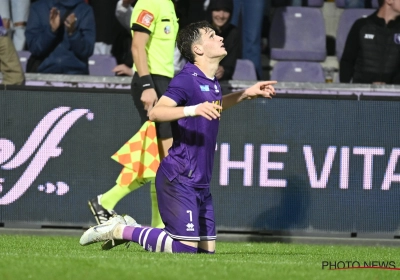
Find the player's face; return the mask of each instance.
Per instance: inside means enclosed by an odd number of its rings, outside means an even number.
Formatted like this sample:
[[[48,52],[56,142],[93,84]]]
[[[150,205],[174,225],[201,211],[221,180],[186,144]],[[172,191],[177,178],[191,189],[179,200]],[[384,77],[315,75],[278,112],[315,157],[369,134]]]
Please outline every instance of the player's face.
[[[226,24],[230,16],[230,13],[226,11],[222,10],[217,10],[219,11],[212,11],[212,19],[213,23],[216,27],[220,28]]]
[[[222,58],[227,55],[227,52],[224,46],[223,39],[221,36],[216,35],[214,30],[210,29],[205,30],[203,29],[201,30],[202,36],[202,44],[204,53],[208,58],[222,57]]]

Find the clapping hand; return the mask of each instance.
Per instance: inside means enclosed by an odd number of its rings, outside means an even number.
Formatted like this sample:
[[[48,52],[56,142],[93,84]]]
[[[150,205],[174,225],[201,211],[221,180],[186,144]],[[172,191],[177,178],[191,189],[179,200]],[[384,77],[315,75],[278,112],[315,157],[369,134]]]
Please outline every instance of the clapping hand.
[[[65,19],[64,24],[65,25],[68,35],[70,35],[71,36],[74,32],[76,28],[76,25],[77,19],[74,13],[72,13]]]
[[[49,14],[49,21],[52,32],[54,32],[59,28],[60,24],[60,12],[57,8],[53,7],[52,7]]]

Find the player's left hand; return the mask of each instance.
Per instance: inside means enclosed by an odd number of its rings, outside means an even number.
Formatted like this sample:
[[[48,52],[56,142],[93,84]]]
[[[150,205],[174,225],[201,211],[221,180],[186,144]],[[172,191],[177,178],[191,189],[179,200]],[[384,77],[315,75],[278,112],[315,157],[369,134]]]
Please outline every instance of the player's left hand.
[[[243,94],[243,99],[253,99],[259,97],[271,98],[276,94],[273,85],[277,83],[277,81],[261,81],[250,87],[245,90]]]

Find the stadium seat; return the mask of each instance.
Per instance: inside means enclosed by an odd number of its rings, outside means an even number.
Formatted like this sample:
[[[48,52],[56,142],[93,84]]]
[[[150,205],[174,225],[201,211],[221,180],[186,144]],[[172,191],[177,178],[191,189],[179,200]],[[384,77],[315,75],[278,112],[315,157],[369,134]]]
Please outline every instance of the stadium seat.
[[[244,81],[247,80],[252,81],[256,81],[257,77],[255,67],[252,61],[245,59],[237,59],[234,73],[232,79],[233,80],[240,80]]]
[[[318,62],[296,61],[278,61],[274,66],[271,75],[271,80],[276,80],[280,82],[300,82],[321,83],[325,83],[325,77],[322,65]]]
[[[339,61],[340,61],[344,48],[348,34],[353,24],[356,20],[360,18],[369,16],[371,14],[376,10],[374,9],[345,9],[342,14],[339,20],[336,37],[336,56],[338,60]]]
[[[29,58],[31,54],[29,51],[19,51],[17,52],[18,54],[21,66],[24,72],[26,72],[26,65]]]
[[[272,2],[272,6],[274,7],[291,6],[292,2],[292,0],[273,0]],[[306,7],[322,7],[324,3],[324,0],[307,0],[305,4]]]
[[[308,7],[282,7],[276,9],[271,22],[270,33],[270,37],[271,59],[278,60],[282,60],[321,61],[326,60],[326,35],[324,18],[320,9]]]
[[[116,59],[111,55],[103,55],[97,54],[99,55],[92,55],[89,59],[89,74],[93,76],[115,76],[115,73],[111,71],[117,64]]]

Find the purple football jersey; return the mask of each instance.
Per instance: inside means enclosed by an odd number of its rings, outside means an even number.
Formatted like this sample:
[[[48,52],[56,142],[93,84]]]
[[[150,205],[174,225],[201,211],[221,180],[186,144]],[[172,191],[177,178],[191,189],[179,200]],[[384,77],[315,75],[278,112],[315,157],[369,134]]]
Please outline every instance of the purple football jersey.
[[[208,120],[200,115],[196,117],[188,117],[180,119],[171,123],[173,138],[173,143],[168,152],[168,156],[160,163],[160,168],[171,182],[175,178],[183,185],[201,188],[205,188],[209,187],[212,175],[214,156],[219,125],[219,119]],[[193,64],[187,63],[178,75],[174,77],[170,83],[168,88],[164,95],[174,100],[178,106],[190,106],[199,104],[207,101],[222,105],[222,99],[221,87],[216,78],[212,79],[207,78],[199,68]]]

